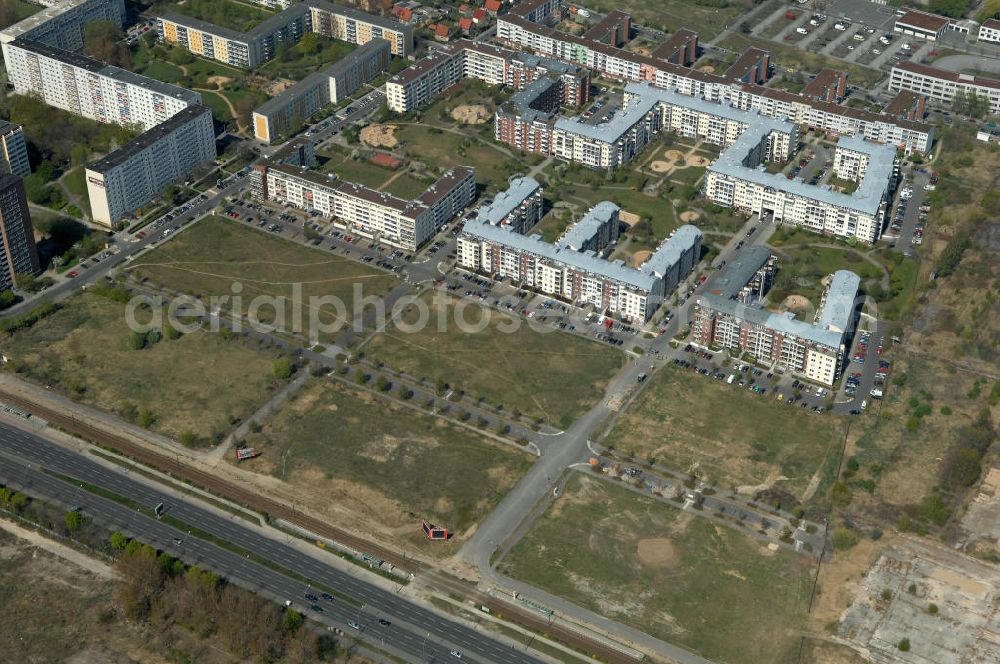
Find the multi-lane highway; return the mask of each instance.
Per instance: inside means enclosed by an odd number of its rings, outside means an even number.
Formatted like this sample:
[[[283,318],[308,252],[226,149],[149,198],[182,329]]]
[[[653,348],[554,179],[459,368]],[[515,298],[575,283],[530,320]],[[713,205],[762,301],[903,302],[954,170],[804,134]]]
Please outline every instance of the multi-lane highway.
[[[127,533],[185,560],[217,571],[240,584],[284,602],[288,600],[312,618],[340,628],[375,647],[404,654],[409,661],[451,661],[454,650],[468,660],[501,664],[522,664],[540,662],[535,656],[431,611],[381,586],[329,565],[287,543],[273,539],[236,518],[226,516],[129,477],[125,471],[109,468],[33,433],[29,433],[0,422],[0,482],[23,489],[26,493],[58,501],[69,507],[80,507],[85,515]],[[44,468],[97,486],[149,508],[163,502],[168,516],[273,562],[316,584],[334,590],[338,596],[333,601],[305,599],[310,586],[240,554],[205,541],[125,505],[90,493],[78,486],[41,472]],[[314,604],[322,608],[321,613],[310,608]]]

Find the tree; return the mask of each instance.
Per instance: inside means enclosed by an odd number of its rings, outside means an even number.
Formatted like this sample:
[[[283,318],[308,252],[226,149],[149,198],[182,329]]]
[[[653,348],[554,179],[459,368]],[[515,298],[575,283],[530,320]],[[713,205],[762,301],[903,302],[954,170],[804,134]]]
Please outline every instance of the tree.
[[[295,367],[289,358],[280,358],[274,362],[272,369],[273,376],[280,380],[284,380],[290,378],[294,372]]]
[[[87,54],[103,62],[125,68],[131,67],[131,54],[127,46],[124,42],[124,35],[116,24],[110,21],[94,21],[86,25],[84,29],[84,48]]]
[[[124,549],[128,542],[128,538],[118,531],[114,531],[110,537],[110,544],[113,549],[120,551]]]
[[[301,613],[294,609],[289,608],[284,613],[282,624],[285,630],[292,633],[296,632],[302,625],[304,621]]]
[[[946,465],[948,472],[946,480],[947,484],[953,487],[970,487],[978,481],[981,471],[980,455],[976,450],[968,447],[962,447],[955,451],[952,457]]]
[[[88,146],[84,144],[78,144],[71,147],[70,156],[71,165],[75,167],[85,165],[89,159],[90,151]]]
[[[857,542],[857,537],[854,532],[847,528],[843,527],[839,527],[834,529],[831,536],[831,542],[834,548],[839,551],[843,551],[852,548]]]
[[[137,422],[141,427],[149,429],[155,421],[155,416],[148,410],[142,407],[138,412]]]
[[[18,6],[16,0],[2,0],[0,3],[0,29],[9,27],[19,20]]]
[[[145,348],[147,344],[147,337],[146,333],[138,332],[132,332],[128,339],[128,345],[131,350],[141,350]]]
[[[908,652],[910,649],[910,641],[908,638],[904,638],[899,641],[898,645],[898,649],[903,652]]]
[[[13,305],[17,300],[17,298],[13,291],[8,289],[0,292],[0,310],[5,309]]]
[[[302,53],[309,55],[319,53],[322,47],[317,32],[307,32],[302,37],[298,44],[298,46]]]
[[[79,528],[82,523],[82,514],[77,510],[70,510],[65,515],[65,523],[68,530],[72,532]]]

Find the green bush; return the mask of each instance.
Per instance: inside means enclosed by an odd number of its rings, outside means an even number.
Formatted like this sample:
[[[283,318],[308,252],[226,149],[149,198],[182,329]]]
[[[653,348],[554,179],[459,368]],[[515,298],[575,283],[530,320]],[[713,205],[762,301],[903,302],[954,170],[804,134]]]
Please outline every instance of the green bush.
[[[834,548],[839,551],[844,551],[853,547],[858,541],[857,535],[851,530],[845,527],[839,527],[834,529],[831,535],[831,542]]]

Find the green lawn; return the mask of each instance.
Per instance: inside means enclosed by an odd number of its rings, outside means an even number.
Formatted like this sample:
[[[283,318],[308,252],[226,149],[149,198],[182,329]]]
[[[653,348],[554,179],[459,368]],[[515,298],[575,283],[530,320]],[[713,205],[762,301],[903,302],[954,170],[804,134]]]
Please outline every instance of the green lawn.
[[[480,314],[488,310],[489,325],[480,331],[463,332],[456,322],[456,300],[439,294],[425,298],[430,310],[430,323],[413,332],[406,332],[394,327],[376,336],[364,350],[373,359],[418,378],[425,377],[435,382],[441,380],[473,397],[481,397],[491,404],[501,404],[508,410],[516,409],[532,418],[541,418],[557,426],[566,427],[580,414],[600,399],[608,380],[623,363],[624,355],[610,347],[559,332],[537,332],[529,328],[525,321],[463,301],[459,312],[470,325],[480,320]],[[404,315],[404,322],[413,323],[417,308],[411,307]],[[516,324],[515,331],[505,331]]]
[[[696,515],[580,472],[571,479],[562,495],[498,565],[502,572],[661,639],[688,648],[713,661],[728,664],[795,662],[801,632],[805,626],[813,573],[809,559],[783,549],[772,551],[763,543]]]
[[[248,469],[272,474],[301,489],[299,495],[326,509],[331,502],[392,529],[406,526],[402,539],[412,546],[424,540],[420,527],[421,518],[449,528],[460,537],[486,515],[531,466],[532,456],[511,446],[495,443],[468,430],[336,382],[311,380],[259,432],[250,436],[247,442],[263,451],[261,458],[243,465]]]
[[[85,176],[85,167],[81,166],[74,169],[66,173],[63,180],[68,190],[79,199],[79,203],[84,206],[85,211],[89,217],[91,213],[89,198]]]
[[[840,452],[845,422],[841,417],[829,414],[818,415],[776,400],[773,392],[763,396],[670,365],[658,373],[619,419],[603,444],[643,458],[652,457],[665,466],[682,471],[697,468],[697,474],[710,482],[725,487],[770,484],[801,499],[813,476]]]
[[[235,119],[224,98],[217,93],[205,91],[198,91],[202,98],[204,104],[211,108],[214,118],[221,122],[228,122]]]
[[[364,296],[380,296],[398,281],[395,277],[353,261],[296,243],[221,217],[209,217],[199,222],[162,246],[130,263],[128,269],[138,278],[147,278],[156,284],[201,297],[233,294],[234,283],[241,285],[242,311],[247,312],[256,297],[277,298],[279,315],[284,316],[286,329],[294,326],[296,303],[301,308],[303,329],[307,331],[312,315],[325,326],[343,325],[352,319],[355,288],[361,289]],[[345,307],[343,313],[321,302],[311,304],[313,297],[336,297]],[[259,317],[269,323],[274,316],[275,307],[268,305],[261,308]]]
[[[321,36],[315,33],[308,33],[315,35],[315,44],[310,43],[313,38],[298,43],[292,46],[285,51],[279,52],[275,58],[260,67],[260,70],[270,76],[298,80],[322,68],[328,67],[347,55],[357,47],[353,44]]]
[[[443,171],[458,165],[474,166],[476,170],[476,181],[492,192],[507,189],[510,177],[523,173],[524,165],[519,160],[510,157],[493,145],[492,141],[483,141],[425,125],[401,125],[395,135],[401,143],[399,150],[412,160],[419,161]]]
[[[837,248],[786,245],[774,250],[779,259],[779,269],[769,300],[777,305],[789,294],[800,295],[810,300],[814,307],[818,307],[823,290],[822,279],[838,270],[846,269],[854,272],[861,277],[863,286],[869,290],[883,278],[884,272],[849,247]],[[817,242],[815,234],[811,241]]]
[[[200,330],[170,341],[166,338],[142,350],[133,350],[129,345],[131,330],[126,322],[124,305],[88,292],[64,301],[56,313],[2,341],[4,352],[17,372],[39,383],[67,393],[73,399],[134,419],[128,407],[148,409],[153,416],[152,429],[175,437],[186,431],[195,432],[204,440],[229,431],[233,422],[254,412],[278,385],[271,376],[275,356],[244,345],[241,341]]]
[[[168,83],[176,84],[185,77],[184,71],[177,66],[166,61],[154,59],[149,59],[140,67],[134,68],[137,73]]]
[[[634,24],[673,32],[682,26],[699,32],[703,41],[712,38],[720,32],[725,25],[730,25],[737,20],[741,14],[750,10],[754,4],[741,0],[734,0],[720,3],[710,2],[691,3],[684,0],[585,0],[578,5],[606,14],[614,9],[631,13]]]
[[[209,22],[232,30],[245,32],[272,16],[273,12],[241,2],[234,0],[185,0],[181,2],[160,3],[159,8],[163,11],[167,10]]]

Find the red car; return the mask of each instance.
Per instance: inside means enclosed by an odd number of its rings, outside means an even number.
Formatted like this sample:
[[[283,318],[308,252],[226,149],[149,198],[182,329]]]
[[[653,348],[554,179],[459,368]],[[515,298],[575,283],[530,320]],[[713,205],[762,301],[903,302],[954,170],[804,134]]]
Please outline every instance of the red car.
[[[141,231],[137,233],[137,237],[141,239],[146,237],[146,235],[145,231]]]
[[[67,277],[70,278],[74,278],[78,276],[78,272],[74,271],[70,271],[67,273]]]

